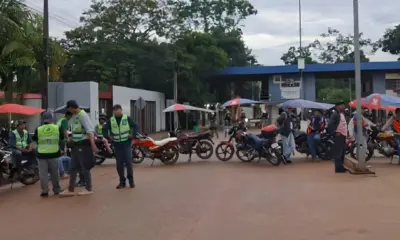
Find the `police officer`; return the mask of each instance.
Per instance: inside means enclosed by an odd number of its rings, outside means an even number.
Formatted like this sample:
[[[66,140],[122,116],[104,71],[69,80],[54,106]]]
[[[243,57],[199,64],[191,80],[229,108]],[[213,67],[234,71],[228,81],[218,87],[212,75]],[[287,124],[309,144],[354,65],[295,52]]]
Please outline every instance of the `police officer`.
[[[16,129],[10,132],[9,141],[9,145],[12,150],[12,159],[14,163],[15,167],[11,170],[10,175],[10,180],[19,179],[22,165],[22,160],[24,159],[28,160],[28,165],[35,164],[36,160],[35,151],[33,151],[33,146],[31,137],[25,127],[26,122],[24,120],[20,120],[15,123]]]
[[[66,139],[68,137],[67,133],[69,128],[69,121],[72,117],[72,113],[68,111],[64,114],[66,115],[58,120],[57,125],[63,129],[63,133],[65,136]]]
[[[92,188],[91,174],[90,171],[94,166],[94,155],[93,153],[98,151],[95,144],[94,135],[94,128],[90,118],[84,110],[79,108],[79,106],[75,100],[71,100],[67,102],[67,107],[68,111],[74,115],[72,119],[72,138],[68,139],[68,143],[71,147],[72,150],[71,155],[71,170],[68,191],[61,192],[60,196],[73,196],[75,195],[74,191],[77,174],[80,169],[81,169],[85,182],[85,189],[77,194],[80,195],[88,195],[93,193]]]
[[[133,175],[132,156],[132,139],[135,135],[135,131],[136,127],[132,119],[126,115],[122,113],[122,106],[118,104],[113,107],[114,116],[107,122],[103,132],[104,133],[104,137],[108,138],[114,142],[115,154],[117,171],[120,179],[120,181],[116,188],[119,189],[126,187],[126,178],[128,179],[130,188],[134,188],[135,186]],[[127,176],[125,179],[125,165],[127,168]],[[111,132],[111,136],[109,136]]]
[[[63,128],[58,126],[59,125],[54,124],[53,115],[51,112],[43,112],[42,117],[43,125],[37,128],[32,139],[33,141],[37,142],[37,155],[39,167],[39,172],[41,188],[41,197],[49,197],[48,178],[49,173],[52,184],[53,188],[53,192],[56,196],[62,191],[59,182],[58,163],[58,159],[63,153],[64,145],[63,147],[64,133]]]

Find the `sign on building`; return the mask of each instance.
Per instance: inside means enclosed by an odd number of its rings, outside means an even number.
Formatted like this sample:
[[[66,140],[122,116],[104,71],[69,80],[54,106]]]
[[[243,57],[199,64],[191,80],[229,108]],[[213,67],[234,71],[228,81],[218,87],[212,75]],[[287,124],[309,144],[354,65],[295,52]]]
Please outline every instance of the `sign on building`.
[[[135,103],[135,107],[140,110],[143,110],[144,109],[146,105],[146,101],[141,97],[139,97]]]

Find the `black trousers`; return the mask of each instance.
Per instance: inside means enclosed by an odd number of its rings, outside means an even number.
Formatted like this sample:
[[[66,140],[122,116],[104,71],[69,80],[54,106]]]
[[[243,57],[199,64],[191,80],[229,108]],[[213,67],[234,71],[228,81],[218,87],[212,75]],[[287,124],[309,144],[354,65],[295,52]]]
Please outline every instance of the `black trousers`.
[[[336,135],[334,138],[334,144],[331,150],[335,166],[335,172],[341,172],[345,171],[344,164],[345,149],[346,143],[345,145],[346,139],[346,137],[345,136],[336,134]]]

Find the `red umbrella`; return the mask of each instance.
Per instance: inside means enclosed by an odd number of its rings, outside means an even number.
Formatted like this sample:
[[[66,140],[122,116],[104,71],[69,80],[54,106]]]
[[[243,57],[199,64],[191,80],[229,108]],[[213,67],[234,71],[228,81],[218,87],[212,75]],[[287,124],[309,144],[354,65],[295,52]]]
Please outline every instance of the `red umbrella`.
[[[362,107],[364,108],[371,109],[380,110],[395,111],[396,107],[378,107],[372,104],[368,103],[365,102],[365,98],[361,98]],[[356,108],[357,103],[356,100],[352,100],[354,101],[349,102],[349,106],[352,108]]]
[[[354,100],[350,102],[349,101],[349,106],[352,108],[356,108],[357,104],[357,102],[358,101]],[[361,103],[363,106],[365,102],[365,98],[361,98]]]
[[[0,106],[0,114],[14,114],[29,115],[33,115],[44,112],[45,110],[43,109],[16,104],[4,104]]]

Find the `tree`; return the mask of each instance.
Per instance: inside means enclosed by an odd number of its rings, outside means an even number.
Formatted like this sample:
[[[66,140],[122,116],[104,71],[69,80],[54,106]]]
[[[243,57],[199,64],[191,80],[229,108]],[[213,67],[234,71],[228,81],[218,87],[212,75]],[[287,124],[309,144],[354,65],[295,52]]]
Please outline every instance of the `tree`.
[[[400,61],[400,24],[390,29],[387,29],[382,38],[378,43],[378,47],[382,47],[382,51],[387,52],[394,55],[398,55],[399,56],[398,60]]]
[[[315,40],[310,46],[313,50],[317,52],[319,60],[323,63],[333,63],[350,62],[354,61],[354,37],[350,34],[344,35],[335,29],[329,28],[326,33],[321,34],[322,40]],[[363,34],[360,32],[359,38],[359,42],[361,50],[361,61],[365,62],[370,60],[365,56],[363,48],[369,47],[373,48],[374,44],[372,40],[368,38],[363,38]],[[323,40],[327,40],[325,44]],[[328,40],[332,38],[334,40]]]
[[[178,9],[178,15],[185,29],[197,30],[207,32],[205,33],[211,32],[215,28],[223,29],[226,31],[238,30],[240,27],[240,23],[249,16],[257,14],[257,11],[251,3],[247,0],[179,0],[170,2],[174,2],[175,9]]]
[[[281,59],[285,64],[286,65],[293,65],[298,64],[298,59],[300,56],[303,57],[306,64],[314,64],[318,62],[312,58],[312,54],[310,50],[310,46],[303,47],[302,50],[302,52],[298,46],[297,50],[295,47],[291,46],[288,51],[288,52],[283,54],[281,58]]]
[[[305,57],[306,63],[315,63],[319,62],[324,63],[333,63],[354,62],[354,37],[350,34],[344,35],[335,29],[329,28],[327,32],[320,35],[321,39],[317,39],[311,43],[307,46],[303,48],[303,56]],[[365,50],[370,49],[372,53],[376,48],[376,44],[372,40],[368,38],[364,38],[362,33],[360,33],[359,40],[360,45],[361,49],[361,62],[368,62],[369,60],[365,54]],[[297,63],[297,59],[300,54],[300,50],[294,47],[290,47],[287,53],[283,54],[281,60],[286,64],[292,64]],[[312,56],[316,57],[317,61],[313,60]]]
[[[108,41],[116,43],[121,40],[146,41],[156,36],[161,37],[167,36],[168,33],[167,28],[174,28],[171,25],[173,20],[168,3],[170,1],[156,0],[92,0],[92,4],[89,9],[83,13],[80,19],[82,26],[65,33],[67,38],[63,43],[69,48],[78,48],[85,44],[93,43],[97,41],[104,42]]]
[[[341,101],[348,102],[352,101],[354,99],[350,99],[351,94],[349,88],[334,88],[329,87],[321,89],[317,92],[317,101],[329,103],[336,103]]]

